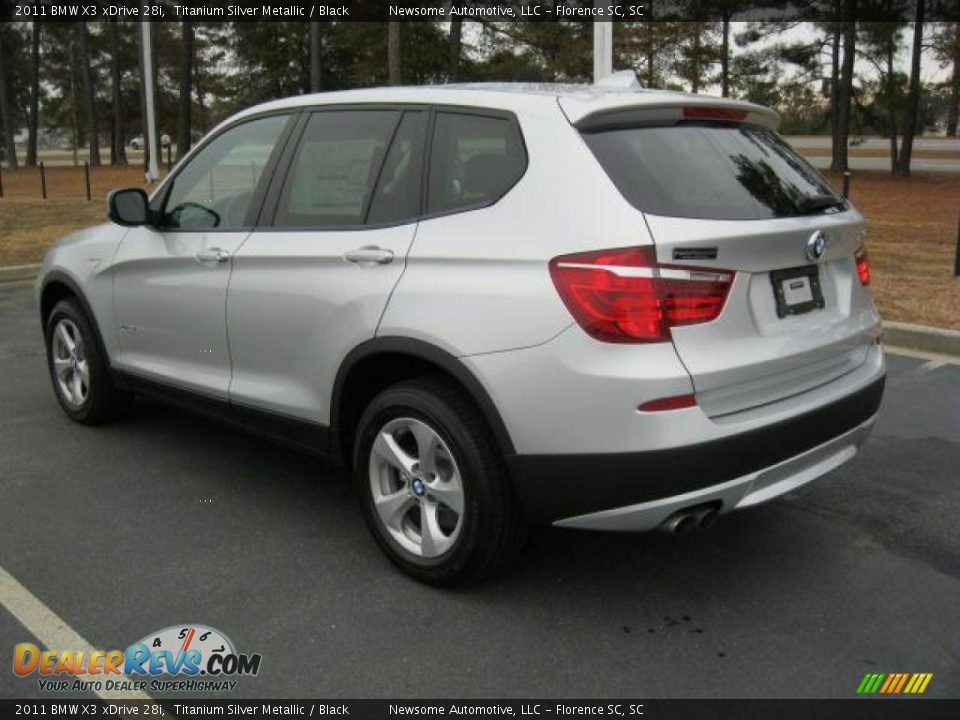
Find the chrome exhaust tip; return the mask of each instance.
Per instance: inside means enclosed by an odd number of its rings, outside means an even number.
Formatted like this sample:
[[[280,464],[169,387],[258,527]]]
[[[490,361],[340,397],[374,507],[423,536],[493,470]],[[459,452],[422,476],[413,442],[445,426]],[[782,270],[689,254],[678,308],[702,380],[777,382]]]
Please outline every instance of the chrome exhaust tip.
[[[704,530],[713,526],[716,522],[719,516],[719,513],[717,509],[713,507],[708,507],[699,510],[693,514],[693,516],[697,529]]]
[[[696,521],[693,515],[686,511],[682,511],[671,516],[659,526],[660,530],[669,534],[678,535],[686,534],[697,527]]]

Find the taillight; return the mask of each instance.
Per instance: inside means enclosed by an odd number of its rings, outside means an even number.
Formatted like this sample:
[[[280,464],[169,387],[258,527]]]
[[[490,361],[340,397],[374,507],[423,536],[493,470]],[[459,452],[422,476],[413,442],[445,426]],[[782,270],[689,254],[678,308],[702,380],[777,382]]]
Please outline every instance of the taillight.
[[[855,255],[855,260],[857,272],[861,285],[866,286],[870,284],[870,274],[868,258],[865,248],[860,248]]]
[[[586,252],[556,257],[549,263],[551,277],[564,303],[580,326],[592,337],[605,342],[632,343],[670,341],[670,327],[712,321],[720,315],[735,273],[724,270],[657,264],[654,247],[638,247]]]

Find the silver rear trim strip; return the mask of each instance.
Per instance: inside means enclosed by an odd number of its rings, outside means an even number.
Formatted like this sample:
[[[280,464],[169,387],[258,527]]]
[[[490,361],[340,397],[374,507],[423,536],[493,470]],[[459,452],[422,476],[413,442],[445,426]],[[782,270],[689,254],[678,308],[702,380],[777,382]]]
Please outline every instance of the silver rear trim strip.
[[[704,270],[689,270],[674,268],[603,265],[584,263],[571,263],[561,262],[557,267],[593,270],[604,270],[621,277],[634,277],[653,278],[658,277],[667,279],[690,280],[713,282],[729,282],[733,276],[733,272],[715,272]]]

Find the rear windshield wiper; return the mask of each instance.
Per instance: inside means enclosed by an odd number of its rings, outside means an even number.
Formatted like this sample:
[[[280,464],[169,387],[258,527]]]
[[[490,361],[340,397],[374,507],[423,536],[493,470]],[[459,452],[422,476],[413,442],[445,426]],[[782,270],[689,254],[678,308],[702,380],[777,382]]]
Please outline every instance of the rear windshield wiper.
[[[812,213],[835,207],[843,207],[845,204],[845,200],[833,195],[821,194],[806,197],[800,200],[797,204],[799,210],[803,213]]]

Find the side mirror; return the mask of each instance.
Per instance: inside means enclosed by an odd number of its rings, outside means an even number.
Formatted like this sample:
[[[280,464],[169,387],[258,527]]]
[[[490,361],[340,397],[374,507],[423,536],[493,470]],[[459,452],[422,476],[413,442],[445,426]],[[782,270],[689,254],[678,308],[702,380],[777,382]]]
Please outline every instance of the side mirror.
[[[149,213],[148,198],[144,190],[136,187],[111,191],[108,197],[108,215],[111,221],[122,226],[137,226],[147,224],[149,220]]]

